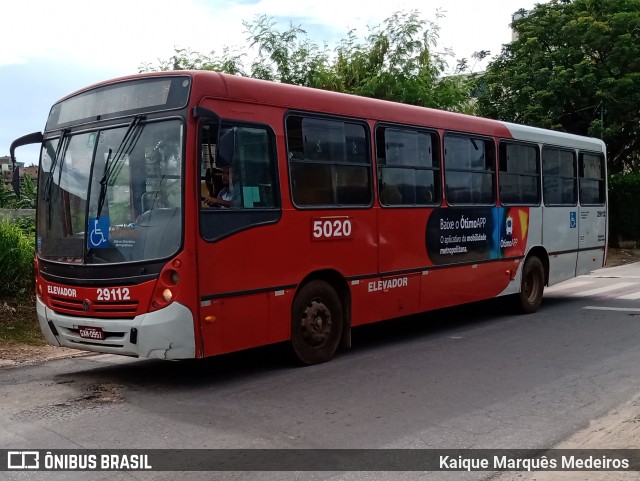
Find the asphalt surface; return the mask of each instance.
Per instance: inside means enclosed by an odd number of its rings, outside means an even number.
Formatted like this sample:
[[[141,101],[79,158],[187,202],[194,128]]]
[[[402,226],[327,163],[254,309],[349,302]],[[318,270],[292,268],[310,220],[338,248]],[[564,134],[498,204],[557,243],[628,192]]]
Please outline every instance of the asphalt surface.
[[[312,367],[291,367],[283,346],[273,346],[200,361],[171,362],[140,360],[104,355],[56,360],[40,364],[0,369],[0,449],[293,448],[318,449],[341,448],[548,448],[640,393],[640,263],[597,271],[547,290],[541,309],[535,315],[514,315],[505,299],[499,299],[355,329],[352,349],[340,352],[332,362]],[[490,473],[243,472],[181,473],[179,479],[486,479]],[[85,473],[0,473],[0,479],[176,479],[178,473]]]

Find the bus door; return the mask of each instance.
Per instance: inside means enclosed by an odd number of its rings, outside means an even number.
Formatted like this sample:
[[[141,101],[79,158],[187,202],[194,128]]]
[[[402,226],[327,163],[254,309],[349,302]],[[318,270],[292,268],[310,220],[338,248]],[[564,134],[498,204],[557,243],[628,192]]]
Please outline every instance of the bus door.
[[[577,254],[579,247],[579,229],[578,225],[579,215],[575,151],[571,150],[545,146],[542,151],[543,175],[543,244],[550,256],[549,286],[574,277],[576,273]]]
[[[578,219],[579,227],[579,249],[576,275],[588,274],[592,270],[603,267],[606,239],[606,190],[604,157],[602,155],[587,153],[579,153],[579,188],[580,206]]]
[[[286,251],[286,231],[275,227],[281,216],[276,177],[275,135],[267,125],[229,122],[206,118],[200,122],[197,149],[199,157],[199,176],[197,188],[199,199],[198,283],[199,287],[201,329],[205,355],[229,352],[283,340],[288,336],[287,303],[289,292],[281,288],[287,281],[278,260],[284,258]],[[271,323],[273,318],[283,319],[277,326]]]

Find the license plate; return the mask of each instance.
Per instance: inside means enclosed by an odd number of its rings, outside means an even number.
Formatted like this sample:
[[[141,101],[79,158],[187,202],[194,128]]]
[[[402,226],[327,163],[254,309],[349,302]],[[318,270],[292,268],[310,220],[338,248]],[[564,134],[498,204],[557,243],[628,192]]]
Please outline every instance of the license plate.
[[[105,336],[104,332],[102,328],[95,327],[79,326],[79,333],[80,337],[85,339],[100,340],[104,340]]]

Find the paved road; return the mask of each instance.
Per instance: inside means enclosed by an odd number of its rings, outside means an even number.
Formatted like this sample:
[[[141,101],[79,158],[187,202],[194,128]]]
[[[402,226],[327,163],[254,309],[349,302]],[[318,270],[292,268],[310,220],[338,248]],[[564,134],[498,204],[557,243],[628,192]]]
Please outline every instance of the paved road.
[[[0,369],[0,448],[508,448],[548,448],[640,392],[640,263],[596,272],[548,289],[540,312],[527,316],[513,315],[502,299],[356,329],[353,336],[354,347],[324,365],[302,368],[290,367],[279,345],[195,362],[142,361],[105,355],[53,361],[38,365]],[[180,479],[398,479],[399,473],[187,473]],[[176,479],[176,473],[67,473],[58,479]],[[403,479],[484,479],[483,473],[403,473]],[[56,479],[49,473],[0,474],[0,479]]]

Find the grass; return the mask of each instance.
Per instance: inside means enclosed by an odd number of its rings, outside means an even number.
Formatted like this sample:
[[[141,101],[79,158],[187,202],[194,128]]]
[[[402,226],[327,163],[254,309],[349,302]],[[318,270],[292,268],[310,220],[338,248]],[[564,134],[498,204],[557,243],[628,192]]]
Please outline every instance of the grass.
[[[40,330],[35,309],[35,298],[27,298],[22,300],[6,299],[0,299],[0,346],[22,344],[38,346],[47,344]]]
[[[24,299],[29,298],[29,293],[33,292],[34,276],[33,270],[34,246],[35,239],[31,234],[31,228],[35,226],[33,219],[29,219],[25,222],[21,221],[0,220],[0,296],[7,298]]]
[[[0,346],[16,344],[39,345],[46,344],[40,330],[35,310],[35,300],[33,296],[34,275],[33,268],[35,230],[35,221],[33,217],[10,220],[0,220]]]

